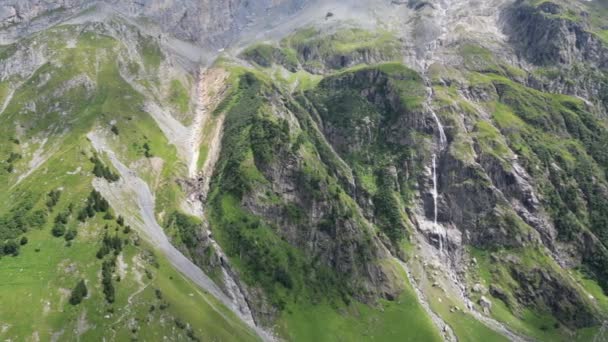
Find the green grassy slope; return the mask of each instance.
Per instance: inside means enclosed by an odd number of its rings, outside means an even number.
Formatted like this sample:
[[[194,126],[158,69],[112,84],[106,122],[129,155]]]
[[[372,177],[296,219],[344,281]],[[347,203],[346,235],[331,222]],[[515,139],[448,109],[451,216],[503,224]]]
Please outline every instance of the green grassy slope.
[[[2,140],[0,147],[1,170],[0,237],[2,246],[26,236],[28,242],[20,247],[18,256],[5,255],[0,258],[0,272],[4,280],[0,285],[1,321],[0,338],[15,340],[76,340],[127,339],[160,340],[166,337],[175,340],[229,340],[250,341],[258,339],[250,329],[217,301],[181,275],[151,246],[139,238],[137,232],[121,226],[111,214],[101,212],[81,223],[79,216],[93,187],[92,147],[84,135],[98,126],[107,131],[116,126],[112,144],[123,160],[141,164],[138,170],[160,194],[174,191],[172,178],[182,170],[175,151],[151,117],[142,110],[143,95],[134,90],[120,75],[119,68],[123,57],[120,43],[110,37],[91,32],[87,28],[67,26],[50,30],[19,44],[45,43],[53,62],[43,65],[18,88],[5,113],[0,117]],[[152,40],[144,44],[145,66],[151,74],[162,60]],[[105,234],[122,241],[122,247],[99,259],[98,255]],[[69,302],[72,290],[81,279],[85,281],[89,294],[75,306]],[[114,289],[112,299],[104,291],[102,269],[103,262],[114,264],[109,280]],[[66,213],[63,236],[55,237],[52,233],[59,216]],[[47,205],[49,194],[53,189],[62,192],[56,204]],[[179,90],[177,106],[183,107],[183,90]],[[156,170],[150,160],[152,156],[160,161]]]

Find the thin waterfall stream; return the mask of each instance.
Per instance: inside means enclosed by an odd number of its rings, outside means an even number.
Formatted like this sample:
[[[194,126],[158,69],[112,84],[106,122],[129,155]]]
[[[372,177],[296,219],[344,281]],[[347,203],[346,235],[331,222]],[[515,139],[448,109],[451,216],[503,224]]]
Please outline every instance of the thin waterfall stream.
[[[439,196],[437,180],[437,154],[435,151],[432,155],[432,164],[431,168],[433,187],[432,193],[433,201],[433,227],[438,238],[439,250],[440,255],[443,255],[444,235],[448,235],[438,223],[438,198]],[[433,91],[431,87],[427,85],[427,94],[426,109],[432,114],[437,126],[439,134],[439,144],[438,149],[440,153],[447,146],[447,139],[444,128],[439,118],[433,109],[431,105],[433,95]]]
[[[436,162],[436,156],[434,153],[432,157],[433,190],[432,194],[433,198],[434,222],[434,227],[438,236],[439,248],[440,256],[443,252],[443,245],[441,228],[438,225],[437,218],[438,220],[438,207],[437,203],[438,195],[437,185]]]

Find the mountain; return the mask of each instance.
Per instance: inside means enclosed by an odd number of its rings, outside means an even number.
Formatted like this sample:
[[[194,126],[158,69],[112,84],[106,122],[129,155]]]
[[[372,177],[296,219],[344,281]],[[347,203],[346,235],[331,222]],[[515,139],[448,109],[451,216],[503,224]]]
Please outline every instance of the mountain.
[[[197,1],[185,0],[91,1],[0,0],[0,217],[0,338],[8,340],[335,341],[605,341],[608,309],[608,9],[607,1],[459,0],[356,0],[336,1],[304,0]]]

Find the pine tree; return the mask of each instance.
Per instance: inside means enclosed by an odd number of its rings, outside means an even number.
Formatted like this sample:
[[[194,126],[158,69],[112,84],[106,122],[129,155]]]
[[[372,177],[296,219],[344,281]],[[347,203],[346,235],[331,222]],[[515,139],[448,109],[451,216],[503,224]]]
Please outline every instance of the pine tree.
[[[84,281],[85,280],[80,280],[76,286],[72,291],[71,296],[69,300],[70,304],[75,305],[77,305],[81,303],[83,298],[85,298],[88,294],[88,290]]]

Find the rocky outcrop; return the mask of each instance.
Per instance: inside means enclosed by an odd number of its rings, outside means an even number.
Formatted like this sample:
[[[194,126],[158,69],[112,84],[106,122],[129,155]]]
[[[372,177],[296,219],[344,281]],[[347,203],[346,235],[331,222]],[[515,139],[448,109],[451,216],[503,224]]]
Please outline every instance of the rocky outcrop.
[[[332,54],[328,56],[323,56],[318,52],[318,47],[313,46],[309,46],[300,49],[299,53],[304,63],[304,68],[308,71],[313,73],[320,74],[327,70],[338,70],[362,64],[375,64],[391,60],[395,58],[396,54],[384,51],[384,52],[370,47],[357,49],[353,51],[342,53]],[[318,64],[320,62],[325,68],[320,68]]]
[[[596,323],[596,314],[584,299],[580,293],[570,286],[567,280],[549,271],[538,268],[527,270],[519,266],[514,265],[511,269],[511,275],[520,285],[519,289],[515,291],[515,295],[520,303],[524,305],[541,305],[551,312],[562,323],[571,328],[579,328],[591,326]]]
[[[295,56],[289,55],[285,49],[267,44],[259,44],[245,50],[244,52],[240,54],[240,58],[247,60],[265,68],[271,67],[274,63],[280,65],[292,72],[296,72],[299,65],[299,63]]]
[[[518,1],[503,12],[503,29],[509,36],[512,44],[518,48],[521,55],[531,62],[540,66],[551,68],[552,72],[532,74],[527,81],[530,86],[548,92],[559,93],[582,97],[597,105],[599,112],[605,115],[608,111],[608,79],[608,45],[592,30],[598,31],[597,27],[593,28],[589,21],[589,14],[583,11],[578,12],[559,4],[547,1],[536,7],[529,5],[524,1]]]
[[[0,5],[0,29],[13,25],[25,23],[39,16],[55,11],[69,10],[83,5],[88,2],[92,2],[89,0],[63,0],[57,1],[35,0],[24,1],[20,0],[9,0]]]
[[[377,34],[371,34],[365,31],[357,29],[345,29],[334,32],[326,33],[311,31],[305,31],[286,43],[294,50],[303,68],[309,72],[316,74],[324,74],[334,70],[338,70],[362,64],[376,64],[400,59],[400,49],[398,40],[393,36],[387,33]],[[339,49],[334,48],[339,45]]]
[[[524,0],[520,0],[503,12],[504,30],[510,37],[513,44],[518,47],[521,54],[532,62],[539,65],[553,65],[558,64],[571,65],[577,62],[585,62],[594,64],[601,68],[608,68],[608,49],[597,36],[592,33],[585,27],[584,20],[585,15],[568,13],[560,5],[545,1],[541,6],[536,7],[528,4]],[[580,16],[580,20],[569,18],[573,15]]]

